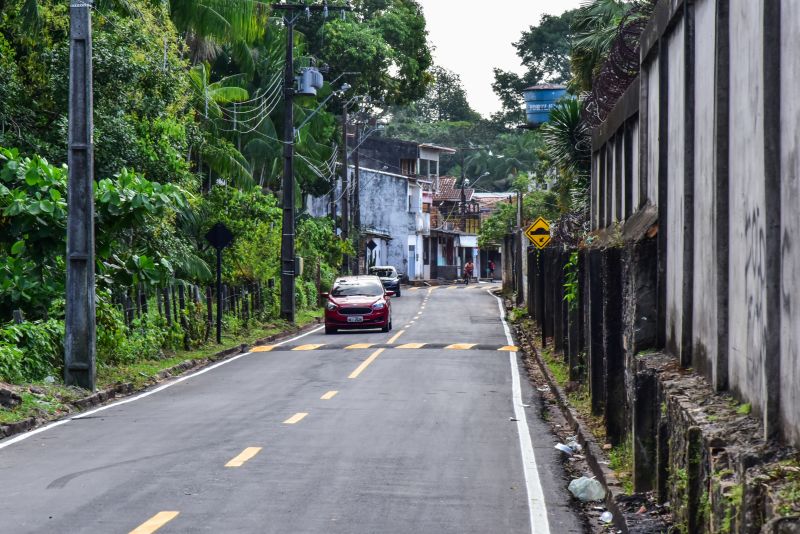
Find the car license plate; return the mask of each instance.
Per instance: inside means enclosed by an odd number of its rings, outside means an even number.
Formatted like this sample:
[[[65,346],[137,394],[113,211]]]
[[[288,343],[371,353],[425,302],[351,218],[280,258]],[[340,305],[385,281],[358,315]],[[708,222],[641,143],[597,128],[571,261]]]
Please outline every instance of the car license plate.
[[[362,316],[351,316],[347,319],[349,323],[360,323],[364,320]]]

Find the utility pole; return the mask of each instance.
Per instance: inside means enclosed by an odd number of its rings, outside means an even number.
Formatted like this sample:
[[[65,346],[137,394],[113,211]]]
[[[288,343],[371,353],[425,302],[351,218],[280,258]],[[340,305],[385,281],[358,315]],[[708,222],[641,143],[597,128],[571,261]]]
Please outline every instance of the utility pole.
[[[349,186],[348,153],[348,104],[346,101],[343,106],[342,120],[343,140],[342,191],[342,202],[341,219],[342,235],[343,239],[347,240],[349,236],[350,214],[350,190]],[[343,268],[348,275],[350,271],[349,265],[350,259],[347,254],[343,256]]]
[[[356,123],[355,136],[356,145],[353,153],[354,169],[353,200],[353,222],[355,237],[356,261],[355,272],[356,276],[361,274],[361,261],[362,255],[361,230],[360,199],[360,164],[359,147],[361,143],[361,127],[360,123]]]
[[[461,213],[461,221],[462,231],[466,234],[466,200],[465,185],[466,181],[465,158],[465,151],[461,149],[461,193],[460,197],[461,203],[460,209]]]
[[[70,79],[69,94],[68,161],[69,168],[68,199],[65,334],[65,359],[64,380],[67,385],[74,385],[94,391],[95,387],[96,324],[95,318],[94,225],[93,185],[93,76],[92,71],[91,0],[72,0],[70,7]]]
[[[295,244],[295,220],[294,167],[293,163],[295,130],[294,125],[293,103],[295,79],[293,57],[294,25],[301,14],[305,13],[308,18],[312,12],[320,12],[327,18],[329,7],[326,0],[320,5],[294,4],[272,4],[271,9],[284,12],[284,23],[286,30],[286,48],[284,78],[284,173],[282,183],[282,205],[283,209],[281,251],[281,317],[290,322],[295,322],[295,277],[296,273]],[[336,7],[344,14],[348,7]]]
[[[284,18],[286,29],[286,51],[284,81],[284,169],[282,185],[282,204],[283,210],[281,252],[281,318],[293,323],[295,319],[295,225],[294,210],[295,206],[294,183],[294,121],[293,106],[294,84],[293,47],[295,17],[291,11]]]

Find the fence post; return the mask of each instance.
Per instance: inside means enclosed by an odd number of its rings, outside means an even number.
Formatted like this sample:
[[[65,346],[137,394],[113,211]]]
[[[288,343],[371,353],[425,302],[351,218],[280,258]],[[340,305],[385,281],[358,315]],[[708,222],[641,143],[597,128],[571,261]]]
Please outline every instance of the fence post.
[[[169,286],[162,288],[164,304],[164,308],[167,325],[171,328],[173,323],[172,319],[173,315],[171,311],[170,293]]]
[[[179,301],[180,307],[180,315],[179,315],[181,327],[184,333],[184,350],[190,350],[189,339],[188,324],[186,316],[186,311],[185,292],[184,287],[181,283],[178,288]]]

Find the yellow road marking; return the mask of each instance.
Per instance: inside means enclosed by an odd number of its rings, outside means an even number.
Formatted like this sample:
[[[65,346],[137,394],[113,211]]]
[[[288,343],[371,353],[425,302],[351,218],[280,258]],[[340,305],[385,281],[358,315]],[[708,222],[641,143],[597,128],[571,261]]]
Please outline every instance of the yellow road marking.
[[[353,379],[357,378],[385,349],[381,348],[375,351],[350,374],[348,378]]]
[[[131,531],[130,534],[150,534],[156,531],[179,515],[180,512],[174,511],[163,511],[158,513]]]
[[[308,413],[302,412],[298,413],[297,413],[288,419],[284,421],[284,424],[295,424],[299,422],[303,419],[308,415]]]
[[[508,345],[500,348],[497,350],[499,351],[518,352],[518,346]]]
[[[246,462],[251,459],[261,451],[263,447],[249,447],[245,449],[238,455],[225,464],[225,467],[240,467]]]
[[[427,344],[425,343],[409,343],[401,345],[400,345],[395,348],[399,349],[418,349],[422,348]]]
[[[329,391],[322,396],[321,399],[322,400],[329,400],[333,398],[338,392],[339,391],[331,390],[333,391]]]
[[[476,345],[475,343],[458,343],[456,344],[452,344],[445,347],[445,349],[456,350],[466,350],[470,349]]]
[[[347,349],[366,349],[370,348],[375,344],[373,343],[355,343],[344,348]]]
[[[393,337],[389,339],[388,344],[392,344],[395,343],[398,338],[403,334],[405,330],[400,330],[400,331],[396,333]]]
[[[276,346],[277,345],[265,345],[261,346],[252,347],[251,352],[268,352],[273,350]]]
[[[290,350],[295,351],[309,351],[318,349],[326,345],[324,344],[304,344],[306,345],[301,345]]]
[[[450,286],[446,289],[453,290],[451,289],[455,289],[459,286],[453,285],[451,286]]]

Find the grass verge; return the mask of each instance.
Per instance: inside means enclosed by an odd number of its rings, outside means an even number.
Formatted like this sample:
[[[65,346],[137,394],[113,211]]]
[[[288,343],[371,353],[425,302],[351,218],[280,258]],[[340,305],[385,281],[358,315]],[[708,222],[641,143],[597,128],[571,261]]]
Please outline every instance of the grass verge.
[[[287,331],[290,327],[289,323],[280,320],[245,330],[223,333],[222,344],[208,343],[194,350],[164,354],[163,358],[143,360],[124,365],[112,366],[97,366],[97,389],[103,389],[119,384],[131,383],[134,389],[138,390],[156,382],[158,374],[187,360],[205,360],[223,350],[243,344],[251,345],[257,340]],[[59,384],[38,383],[13,386],[23,401],[12,409],[0,408],[0,425],[18,422],[34,417],[45,419],[53,419],[70,412],[70,404],[88,395],[88,391]],[[302,327],[312,323],[322,316],[322,309],[297,312],[296,327]]]

